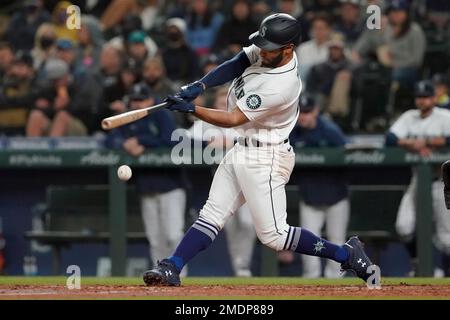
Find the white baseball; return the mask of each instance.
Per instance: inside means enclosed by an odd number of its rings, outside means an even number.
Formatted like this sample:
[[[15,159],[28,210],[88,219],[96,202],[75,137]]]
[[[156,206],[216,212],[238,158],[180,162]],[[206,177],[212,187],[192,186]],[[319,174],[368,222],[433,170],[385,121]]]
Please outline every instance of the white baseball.
[[[132,171],[131,168],[127,165],[123,165],[118,168],[117,174],[120,180],[125,181],[129,180],[130,179],[132,175]]]

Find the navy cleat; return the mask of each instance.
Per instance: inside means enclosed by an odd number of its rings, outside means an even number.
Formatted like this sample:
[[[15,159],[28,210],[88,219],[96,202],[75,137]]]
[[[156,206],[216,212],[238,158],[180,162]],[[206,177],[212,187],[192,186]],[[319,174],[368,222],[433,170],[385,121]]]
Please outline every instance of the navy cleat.
[[[352,236],[344,245],[349,250],[349,257],[347,261],[341,264],[342,271],[352,271],[357,276],[365,281],[370,277],[371,273],[367,273],[368,268],[373,264],[364,251],[363,244],[356,236]]]
[[[168,259],[163,259],[162,261],[158,261],[158,263],[156,267],[143,273],[143,279],[147,286],[180,286],[181,282],[180,280],[179,273],[174,263]]]

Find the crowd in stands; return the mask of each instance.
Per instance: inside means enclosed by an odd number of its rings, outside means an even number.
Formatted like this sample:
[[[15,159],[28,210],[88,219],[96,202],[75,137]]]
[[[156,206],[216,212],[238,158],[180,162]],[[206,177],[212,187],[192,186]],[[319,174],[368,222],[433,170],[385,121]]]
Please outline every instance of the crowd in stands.
[[[290,13],[301,21],[302,28],[296,51],[299,61],[299,72],[306,92],[315,96],[323,114],[338,123],[345,133],[380,133],[385,131],[401,113],[414,106],[413,86],[420,79],[433,79],[439,106],[449,109],[450,25],[450,2],[445,0],[212,0],[84,0],[60,1],[25,0],[21,1],[4,1],[0,9],[0,135],[13,136],[82,136],[95,134],[101,131],[99,122],[103,118],[129,109],[127,98],[134,84],[145,83],[150,89],[156,103],[178,90],[182,85],[193,81],[249,45],[248,35],[257,30],[262,19],[273,12]],[[79,29],[67,29],[67,8],[73,4],[79,6],[82,14]],[[177,127],[191,127],[193,118],[177,114]],[[380,19],[373,19],[366,9],[371,5],[379,6],[381,14]],[[215,90],[210,90],[202,97],[204,105],[211,106],[214,101]],[[380,29],[369,29],[368,20],[380,25]]]

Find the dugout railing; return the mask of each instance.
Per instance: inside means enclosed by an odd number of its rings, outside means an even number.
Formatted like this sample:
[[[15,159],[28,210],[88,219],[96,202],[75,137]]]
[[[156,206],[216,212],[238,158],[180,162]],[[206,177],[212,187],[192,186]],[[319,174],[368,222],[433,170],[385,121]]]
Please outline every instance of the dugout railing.
[[[126,184],[117,178],[117,167],[122,164],[127,164],[133,167],[170,168],[176,167],[171,156],[170,150],[155,150],[151,153],[147,153],[137,158],[132,157],[124,153],[101,149],[70,150],[36,149],[23,148],[14,150],[10,148],[2,148],[0,152],[0,170],[24,168],[31,170],[42,168],[57,169],[69,168],[75,170],[88,168],[108,171],[108,195],[109,217],[108,221],[110,253],[112,264],[112,275],[121,276],[125,275],[127,244],[127,199]],[[307,167],[365,168],[369,169],[389,167],[416,167],[419,181],[417,191],[417,238],[419,262],[417,276],[433,276],[432,241],[432,201],[431,197],[432,165],[439,165],[450,157],[450,150],[443,150],[426,159],[397,148],[366,150],[329,149],[325,148],[316,149],[296,149],[296,165]],[[183,165],[187,168],[194,167],[208,167],[208,164],[191,162]],[[267,258],[267,263],[271,264],[271,254],[262,256]]]

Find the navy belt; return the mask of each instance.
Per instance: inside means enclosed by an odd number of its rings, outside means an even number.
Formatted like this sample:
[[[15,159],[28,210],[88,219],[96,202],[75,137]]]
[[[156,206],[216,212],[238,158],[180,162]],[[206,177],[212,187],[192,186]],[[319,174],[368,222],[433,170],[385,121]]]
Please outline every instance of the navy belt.
[[[247,137],[240,137],[236,139],[235,138],[235,143],[238,143],[246,147],[250,146],[257,147],[272,146],[284,144],[289,142],[289,139],[286,139],[279,143],[267,143],[261,142],[256,139],[252,139]]]

